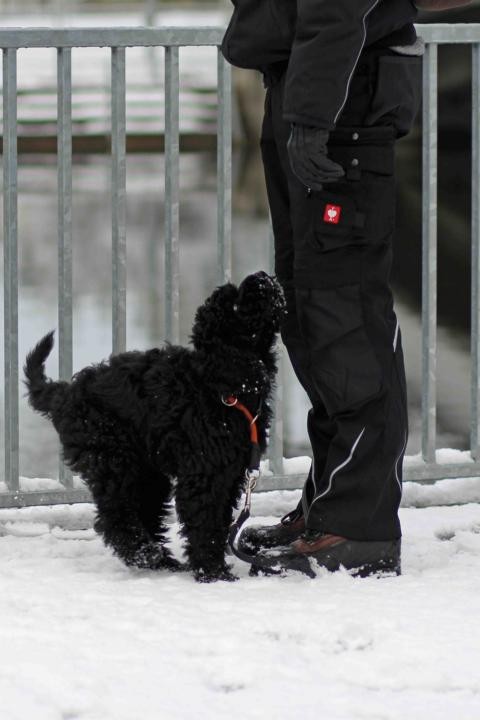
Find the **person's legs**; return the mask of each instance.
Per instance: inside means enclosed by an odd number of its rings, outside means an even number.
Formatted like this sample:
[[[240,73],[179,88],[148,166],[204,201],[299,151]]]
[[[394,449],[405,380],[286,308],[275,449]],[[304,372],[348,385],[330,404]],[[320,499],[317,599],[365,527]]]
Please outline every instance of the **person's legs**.
[[[382,555],[381,542],[401,538],[398,509],[401,496],[402,462],[408,436],[406,386],[401,339],[389,283],[394,225],[393,145],[395,137],[406,133],[418,107],[418,94],[413,87],[419,64],[406,69],[398,56],[383,70],[384,78],[370,74],[371,64],[358,73],[358,82],[352,84],[349,100],[329,143],[330,155],[347,169],[347,176],[340,182],[327,184],[321,193],[310,193],[291,173],[286,148],[290,127],[282,120],[283,82],[270,90],[267,132],[268,148],[263,136],[262,147],[267,183],[272,172],[276,185],[286,181],[284,219],[277,228],[272,210],[279,276],[288,267],[289,316],[286,331],[282,335],[296,372],[313,403],[308,425],[313,454],[312,477],[303,490],[303,506],[307,529],[322,531],[330,544],[344,538],[360,542],[368,556]],[[386,92],[385,71],[403,71],[403,97],[391,99]],[[344,560],[358,565],[359,557],[354,544],[343,545]],[[290,265],[284,264],[285,227],[293,231],[294,250],[288,246]],[[388,553],[399,554],[399,547],[389,547]],[[278,152],[272,164],[273,144]]]
[[[329,184],[328,190],[309,193],[291,172],[286,147],[290,126],[282,119],[283,85],[281,81],[271,89],[272,126],[280,167],[276,173],[287,180],[291,222],[294,239],[294,269],[289,288],[289,313],[283,338],[296,372],[317,411],[309,415],[308,429],[313,451],[312,483],[305,488],[303,503],[307,526],[356,539],[385,539],[400,536],[397,514],[400,490],[391,458],[392,444],[396,462],[399,454],[398,438],[387,439],[387,400],[391,378],[391,361],[395,323],[392,331],[392,299],[388,286],[393,226],[393,175],[387,175],[379,182],[362,172],[358,179]],[[344,142],[330,152],[333,158],[357,153],[357,147],[348,148],[346,135],[340,131],[331,135],[344,136]],[[342,223],[330,224],[323,219],[327,206],[340,208]],[[355,236],[354,222],[362,210],[367,224],[360,243]],[[391,432],[398,434],[398,422],[394,416]],[[388,140],[378,150],[389,154]],[[278,273],[282,268],[283,256],[280,252]],[[393,131],[390,135],[390,151],[393,144]],[[383,135],[388,136],[388,128],[382,128]],[[375,221],[368,222],[374,213]]]

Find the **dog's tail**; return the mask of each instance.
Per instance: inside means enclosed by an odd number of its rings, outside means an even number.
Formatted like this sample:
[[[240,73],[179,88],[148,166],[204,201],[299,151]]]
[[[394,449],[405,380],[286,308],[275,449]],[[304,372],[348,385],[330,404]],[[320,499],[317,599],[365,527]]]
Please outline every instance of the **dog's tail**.
[[[33,409],[47,416],[51,416],[53,410],[59,401],[63,400],[67,386],[66,382],[56,382],[46,377],[45,370],[45,363],[54,345],[54,331],[52,331],[44,336],[40,341],[27,356],[24,367],[25,383],[27,387],[29,402]]]

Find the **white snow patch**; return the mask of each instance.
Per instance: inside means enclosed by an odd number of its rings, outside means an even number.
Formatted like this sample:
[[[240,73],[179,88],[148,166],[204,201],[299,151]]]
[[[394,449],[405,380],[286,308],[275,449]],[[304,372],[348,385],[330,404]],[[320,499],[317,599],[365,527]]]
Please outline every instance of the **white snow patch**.
[[[128,570],[84,524],[92,521],[92,505],[0,510],[0,525],[31,524],[43,524],[43,533],[35,537],[9,533],[0,538],[2,589],[0,596],[0,646],[4,660],[0,666],[1,716],[7,720],[138,720],[204,718],[260,719],[401,720],[425,716],[437,720],[472,720],[480,715],[480,628],[476,620],[480,610],[480,505],[401,509],[403,541],[403,576],[396,578],[353,579],[347,572],[325,573],[313,580],[294,573],[285,578],[249,578],[247,566],[237,559],[231,560],[240,579],[237,583],[196,584],[190,575]],[[253,500],[266,516],[249,522],[276,522],[279,508],[290,510],[300,493],[265,493]],[[180,557],[181,549],[176,522],[171,528],[173,551]]]
[[[438,720],[472,720],[480,716],[480,628],[476,620],[480,610],[480,478],[444,479],[428,486],[405,482],[401,513],[403,538],[402,577],[354,579],[345,570],[332,574],[325,571],[313,580],[292,572],[286,577],[249,577],[247,564],[230,557],[239,582],[198,585],[189,574],[128,570],[104,545],[92,529],[95,511],[92,504],[0,509],[0,646],[4,660],[0,665],[1,717],[7,720],[138,720],[205,718],[257,719],[399,720],[424,716]],[[273,524],[300,501],[301,490],[254,494],[252,524]],[[307,474],[310,458],[285,459],[285,473]],[[21,484],[31,490],[59,489],[58,480],[31,479]],[[183,557],[175,514],[168,531],[174,555]],[[466,457],[447,449],[436,457],[441,462],[463,462]],[[262,465],[265,473],[270,473],[267,460]]]
[[[64,491],[65,489],[58,479],[39,477],[34,478],[21,476],[20,479],[21,492],[50,491]],[[84,489],[85,487],[83,480],[77,476],[73,476],[73,487],[76,489]],[[4,482],[0,482],[0,492],[6,492],[9,490]]]

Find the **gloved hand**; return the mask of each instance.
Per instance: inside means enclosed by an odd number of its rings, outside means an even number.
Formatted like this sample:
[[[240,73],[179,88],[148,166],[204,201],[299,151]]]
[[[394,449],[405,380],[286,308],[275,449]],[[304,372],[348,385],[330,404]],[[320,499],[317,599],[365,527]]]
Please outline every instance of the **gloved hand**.
[[[345,174],[343,168],[337,163],[328,158],[327,151],[327,144],[330,132],[321,128],[292,123],[290,136],[287,143],[287,149],[292,170],[298,179],[306,186],[314,190],[323,190],[322,183],[336,181]]]

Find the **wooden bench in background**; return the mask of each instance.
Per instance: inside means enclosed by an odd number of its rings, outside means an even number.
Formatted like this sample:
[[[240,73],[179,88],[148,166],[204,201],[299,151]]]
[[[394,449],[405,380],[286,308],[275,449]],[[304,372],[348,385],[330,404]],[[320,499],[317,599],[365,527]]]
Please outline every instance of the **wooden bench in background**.
[[[55,154],[57,150],[57,101],[56,88],[41,87],[33,89],[18,89],[18,152],[22,154]],[[72,145],[74,154],[104,154],[110,152],[110,91],[108,87],[83,85],[75,87],[72,94]],[[164,152],[164,98],[163,87],[156,88],[149,84],[127,85],[126,100],[126,148],[128,153]],[[217,146],[217,88],[196,86],[180,89],[180,150],[186,152],[215,150]],[[0,151],[3,151],[3,141],[0,139]]]

